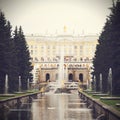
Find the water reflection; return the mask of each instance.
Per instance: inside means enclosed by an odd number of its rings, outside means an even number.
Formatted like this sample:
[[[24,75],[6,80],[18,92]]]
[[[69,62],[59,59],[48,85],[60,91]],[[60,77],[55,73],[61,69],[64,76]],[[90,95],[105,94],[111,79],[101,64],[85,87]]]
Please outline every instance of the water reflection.
[[[92,117],[91,110],[86,108],[86,104],[80,101],[80,100],[77,94],[55,94],[49,95],[51,94],[47,94],[42,98],[38,99],[34,101],[30,104],[31,103],[22,104],[19,109],[12,109],[2,117],[1,118],[0,120],[92,120]]]
[[[5,112],[6,114],[1,118],[3,119],[0,119],[1,120],[32,120],[32,115],[31,108],[32,104],[28,103],[24,104],[22,104],[22,105],[18,107],[20,108],[11,109],[7,112]]]

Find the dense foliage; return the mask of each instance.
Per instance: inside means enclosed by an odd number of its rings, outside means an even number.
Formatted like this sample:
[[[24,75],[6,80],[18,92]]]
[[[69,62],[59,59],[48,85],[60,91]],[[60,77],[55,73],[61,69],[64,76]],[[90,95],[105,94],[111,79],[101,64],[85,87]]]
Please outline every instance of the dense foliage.
[[[31,72],[32,68],[31,66],[30,57],[28,49],[23,32],[21,27],[20,26],[19,31],[15,30],[14,35],[15,36],[12,36],[12,32],[11,28],[12,28],[9,21],[7,21],[5,17],[3,12],[0,11],[0,93],[2,93],[4,92],[5,80],[5,76],[8,75],[9,83],[9,92],[17,91],[18,89],[18,76],[21,76],[22,78],[22,85],[25,90],[26,88],[26,82],[28,78],[32,78]]]
[[[95,75],[97,80],[96,83],[97,91],[99,91],[100,87],[100,73],[102,73],[103,79],[103,88],[102,92],[108,92],[109,89],[108,88],[109,83],[108,82],[108,74],[110,67],[112,70],[112,92],[115,96],[115,94],[119,94],[120,96],[120,4],[119,0],[118,0],[115,5],[113,2],[113,7],[111,9],[111,13],[108,17],[106,21],[105,25],[101,34],[99,38],[97,47],[96,48],[95,56],[93,62],[93,68],[94,70],[93,75]]]
[[[14,41],[16,48],[17,60],[18,66],[18,70],[19,76],[21,76],[22,83],[22,87],[23,89],[27,89],[27,79],[32,79],[32,75],[31,72],[32,68],[30,60],[31,59],[29,53],[28,47],[26,42],[25,37],[23,33],[21,26],[18,31],[16,26],[14,37]]]

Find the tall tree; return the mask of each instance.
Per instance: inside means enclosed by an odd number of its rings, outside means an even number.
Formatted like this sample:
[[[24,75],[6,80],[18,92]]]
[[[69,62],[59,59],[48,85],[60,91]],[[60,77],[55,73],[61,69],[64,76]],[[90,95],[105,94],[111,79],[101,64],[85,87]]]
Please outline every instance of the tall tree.
[[[116,4],[111,10],[112,12],[110,16],[111,23],[111,27],[110,32],[111,30],[110,34],[111,48],[111,55],[112,53],[111,61],[112,59],[111,63],[111,67],[113,72],[113,83],[112,81],[113,85],[113,94],[119,94],[120,96],[120,1],[118,0]]]
[[[109,56],[111,56],[110,52],[110,48],[109,35],[109,30],[110,22],[107,18],[106,23],[101,34],[99,38],[97,47],[96,48],[95,56],[93,61],[94,69],[94,73],[93,73],[96,77],[97,78],[96,85],[97,91],[101,90],[100,89],[100,73],[102,74],[103,84],[103,91],[101,92],[107,92],[107,86],[106,88],[107,84],[108,70],[110,66],[110,61],[109,61],[111,57]]]
[[[5,79],[5,75],[7,74],[9,78],[9,89],[11,92],[15,90],[14,87],[15,89],[15,81],[14,81],[17,74],[16,73],[16,69],[15,71],[16,66],[15,62],[13,61],[15,61],[15,57],[16,57],[14,53],[14,44],[11,34],[11,28],[12,28],[9,21],[6,20],[4,15],[1,11],[0,13],[0,91],[3,92],[4,90]]]
[[[4,44],[5,36],[6,22],[6,20],[4,15],[0,10],[0,92],[2,93],[4,90],[4,86],[3,88],[4,84],[4,81],[6,72],[4,68],[5,63],[4,58],[5,51],[4,50],[5,42]]]
[[[27,89],[27,81],[28,77],[30,79],[32,79],[32,73],[31,75],[32,66],[30,60],[31,59],[30,56],[27,44],[25,38],[25,37],[22,30],[21,25],[18,31],[17,28],[18,27],[16,27],[14,39],[16,46],[17,56],[19,68],[18,67],[19,75],[20,77],[21,75],[22,85],[22,89]]]
[[[11,34],[12,32],[11,28],[12,28],[9,21],[7,23],[6,36],[8,36],[6,46],[7,47],[6,52],[7,50],[6,59],[6,63],[9,63],[7,64],[6,65],[6,69],[8,66],[9,73],[8,71],[9,81],[9,91],[12,92],[17,90],[18,88],[17,84],[18,78],[18,70],[17,57],[16,52],[15,43],[13,39]]]
[[[93,61],[94,70],[93,74],[97,76],[97,83],[99,83],[99,74],[102,73],[103,75],[103,92],[105,92],[107,91],[108,81],[108,74],[109,68],[112,68],[113,72],[113,82],[112,80],[113,88],[113,94],[120,94],[120,74],[119,76],[120,68],[120,60],[119,62],[120,56],[120,4],[119,0],[118,0],[115,5],[113,2],[113,7],[111,9],[111,13],[109,17],[108,17],[105,25],[101,34],[99,38],[99,45],[98,43],[97,47],[94,60]],[[99,89],[99,86],[97,86],[97,89]]]

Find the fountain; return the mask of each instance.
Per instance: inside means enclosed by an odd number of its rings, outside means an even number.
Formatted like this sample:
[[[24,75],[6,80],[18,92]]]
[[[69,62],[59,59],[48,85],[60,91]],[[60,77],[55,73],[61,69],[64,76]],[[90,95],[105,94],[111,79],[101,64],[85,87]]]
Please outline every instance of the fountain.
[[[29,86],[30,82],[29,77],[27,80],[27,88],[29,91],[30,88],[30,84]]]
[[[87,92],[92,92],[91,88],[90,87],[90,83],[88,79],[87,82],[87,89],[82,91]]]
[[[65,80],[64,76],[65,78],[64,73],[64,47],[62,45],[60,52],[61,50],[60,56],[59,67],[59,71],[57,84],[59,88],[65,87],[64,86],[64,78]]]
[[[53,92],[51,93],[70,93],[70,92],[66,87],[65,89],[65,84],[64,83],[66,78],[67,80],[67,71],[68,73],[66,66],[64,64],[64,46],[60,46],[62,47],[58,46],[60,47],[58,48],[60,52],[59,69],[58,67],[58,80],[57,78],[56,82],[50,82],[48,85],[49,92],[52,86],[52,90],[53,88],[55,89],[51,91]]]
[[[87,80],[87,90],[84,90],[85,92],[90,93],[96,93],[96,76],[94,74],[93,81],[93,91],[89,89],[89,82]]]
[[[102,74],[101,72],[99,76],[100,78],[100,92],[93,94],[93,96],[108,96],[108,94],[106,94],[102,93],[102,88],[103,90],[102,86],[103,88],[102,81],[103,83]]]
[[[64,46],[61,46],[60,51],[60,56],[59,67],[59,71],[57,83],[55,93],[70,93],[70,92],[67,88],[66,89],[64,84],[66,77],[67,79],[65,72],[67,73],[67,70],[64,70],[64,66],[66,69],[66,66],[64,64]]]
[[[94,83],[93,88],[94,86],[94,91],[85,91],[94,95],[100,94],[100,92],[97,92],[96,83],[96,76],[94,75],[93,81]]]
[[[27,91],[28,93],[32,93],[33,92],[30,88],[30,81],[28,77],[27,82]]]
[[[21,76],[19,76],[19,86],[18,91],[21,92]]]
[[[107,93],[111,96],[109,97],[101,97],[101,99],[110,100],[120,100],[120,97],[112,97],[112,68],[109,68],[108,77],[108,92],[110,93]]]
[[[108,74],[108,87],[109,95],[112,96],[112,69],[110,67]]]
[[[18,83],[18,92],[16,92],[14,93],[21,94],[23,93],[21,89],[22,85],[21,80],[21,76],[19,76]]]
[[[6,73],[5,80],[5,92],[3,93],[8,94],[8,75]]]
[[[96,76],[94,74],[94,90],[96,93]]]
[[[112,93],[112,69],[110,67],[108,74],[108,86],[109,90],[108,90],[109,92],[110,93],[105,95],[110,95],[111,97]],[[102,97],[100,97],[104,99],[105,98],[105,99],[109,97]],[[100,76],[100,81],[102,79]]]
[[[100,92],[97,92],[96,84],[97,86],[96,80],[96,76],[94,74],[94,91],[93,93],[92,91],[93,95],[98,94],[100,94]],[[100,76],[102,77],[101,74]],[[101,82],[101,84],[100,87],[102,84]]]
[[[11,97],[15,95],[13,94],[9,94],[8,91],[9,86],[8,85],[8,75],[6,73],[5,78],[5,85],[4,94],[0,94],[0,98],[1,96],[4,97],[9,97],[10,96]]]
[[[102,94],[102,73],[100,73],[100,91]]]

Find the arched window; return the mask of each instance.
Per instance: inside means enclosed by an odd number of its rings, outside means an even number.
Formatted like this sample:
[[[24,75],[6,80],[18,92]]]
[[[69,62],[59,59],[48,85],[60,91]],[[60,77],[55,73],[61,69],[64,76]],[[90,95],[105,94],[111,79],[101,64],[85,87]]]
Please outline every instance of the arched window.
[[[46,82],[50,80],[50,74],[48,72],[46,75]]]
[[[69,76],[69,82],[72,82],[73,80],[73,74],[70,73]]]
[[[80,82],[83,82],[83,74],[81,73],[80,72],[79,77]]]

